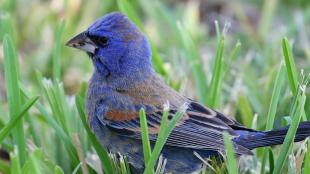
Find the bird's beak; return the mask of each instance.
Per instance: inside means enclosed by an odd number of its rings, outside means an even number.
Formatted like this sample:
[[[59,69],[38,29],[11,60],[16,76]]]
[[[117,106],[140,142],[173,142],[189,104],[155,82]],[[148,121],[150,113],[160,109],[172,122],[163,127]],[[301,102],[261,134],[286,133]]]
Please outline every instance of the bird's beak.
[[[95,52],[98,48],[98,46],[87,36],[86,32],[82,32],[71,39],[66,43],[67,46],[79,49],[87,52],[88,53],[95,54]]]

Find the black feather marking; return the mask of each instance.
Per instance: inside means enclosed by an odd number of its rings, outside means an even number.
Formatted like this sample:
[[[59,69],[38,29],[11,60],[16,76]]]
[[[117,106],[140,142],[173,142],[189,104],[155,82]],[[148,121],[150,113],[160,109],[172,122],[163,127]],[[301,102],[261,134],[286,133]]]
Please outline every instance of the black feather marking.
[[[286,127],[270,131],[262,132],[249,132],[250,135],[241,138],[237,138],[235,142],[249,149],[252,149],[260,147],[276,145],[282,144],[289,128],[289,126],[286,126]],[[297,142],[301,141],[305,139],[310,136],[310,122],[308,121],[306,122],[300,123],[300,124],[297,130],[294,141]]]

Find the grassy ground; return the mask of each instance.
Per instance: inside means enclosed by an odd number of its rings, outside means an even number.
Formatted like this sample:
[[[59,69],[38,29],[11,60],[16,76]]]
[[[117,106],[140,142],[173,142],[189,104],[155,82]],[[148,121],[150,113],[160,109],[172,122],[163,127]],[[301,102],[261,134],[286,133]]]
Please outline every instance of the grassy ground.
[[[108,12],[118,10],[128,15],[147,35],[152,44],[154,67],[162,75],[168,84],[180,92],[226,114],[236,118],[240,122],[248,127],[265,130],[292,124],[291,128],[283,146],[256,149],[253,156],[242,157],[239,162],[235,160],[228,136],[226,136],[227,156],[228,162],[220,166],[209,160],[204,172],[255,173],[310,173],[310,153],[305,153],[308,145],[306,141],[292,145],[292,139],[299,121],[310,119],[310,102],[306,84],[310,68],[310,47],[309,43],[310,7],[308,1],[298,0],[232,1],[176,1],[172,0],[158,1],[136,0],[132,1],[120,0],[106,0],[101,1],[65,0],[39,1],[34,0],[0,0],[0,7],[0,93],[0,172],[5,173],[84,173],[129,173],[125,158],[119,158],[115,155],[109,154],[100,146],[88,128],[84,108],[86,83],[92,73],[92,67],[87,55],[64,46],[65,41],[90,25],[92,21]],[[149,149],[146,133],[144,137],[145,156],[147,169],[151,173],[166,137],[174,126],[172,122],[166,124],[164,119],[162,124],[167,125],[162,131],[160,140],[153,152]],[[155,172],[160,173],[166,161],[160,158],[160,164]]]

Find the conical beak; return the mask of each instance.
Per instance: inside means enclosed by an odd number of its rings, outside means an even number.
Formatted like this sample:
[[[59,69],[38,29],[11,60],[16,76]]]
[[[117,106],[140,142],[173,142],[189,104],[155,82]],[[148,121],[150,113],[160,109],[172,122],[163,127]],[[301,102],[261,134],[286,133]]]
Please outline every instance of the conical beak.
[[[87,52],[93,54],[95,54],[95,52],[98,48],[96,44],[87,36],[86,32],[82,32],[71,39],[66,43],[67,46],[79,49]]]

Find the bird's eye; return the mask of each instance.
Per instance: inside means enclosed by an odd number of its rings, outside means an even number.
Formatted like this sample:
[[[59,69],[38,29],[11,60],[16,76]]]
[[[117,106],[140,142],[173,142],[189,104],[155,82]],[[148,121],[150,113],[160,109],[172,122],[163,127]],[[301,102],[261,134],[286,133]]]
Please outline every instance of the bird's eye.
[[[106,37],[93,36],[89,36],[92,41],[97,45],[101,47],[103,47],[107,46],[108,40],[108,38]]]

